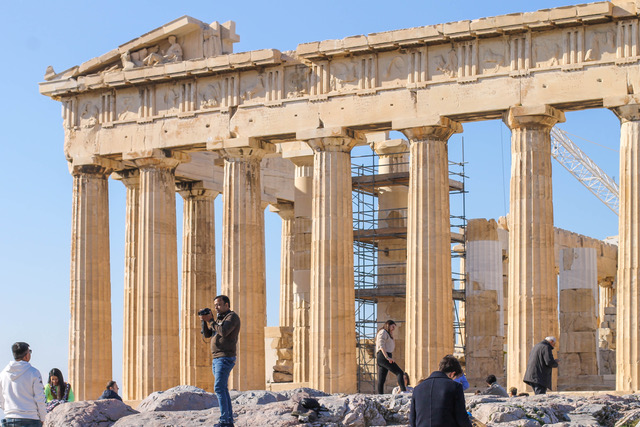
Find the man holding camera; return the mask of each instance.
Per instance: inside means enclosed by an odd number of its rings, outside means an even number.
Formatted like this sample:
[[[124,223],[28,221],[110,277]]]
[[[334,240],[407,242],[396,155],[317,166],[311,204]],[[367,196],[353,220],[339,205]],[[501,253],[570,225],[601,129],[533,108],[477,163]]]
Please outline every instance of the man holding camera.
[[[234,312],[230,310],[230,299],[224,295],[219,295],[214,300],[214,308],[217,314],[215,318],[209,308],[202,309],[198,313],[202,322],[202,333],[205,338],[213,337],[211,341],[211,350],[213,355],[212,370],[215,378],[214,389],[218,399],[221,413],[219,423],[214,427],[234,427],[231,401],[228,389],[228,380],[231,370],[235,366],[237,342],[241,324],[239,316]]]

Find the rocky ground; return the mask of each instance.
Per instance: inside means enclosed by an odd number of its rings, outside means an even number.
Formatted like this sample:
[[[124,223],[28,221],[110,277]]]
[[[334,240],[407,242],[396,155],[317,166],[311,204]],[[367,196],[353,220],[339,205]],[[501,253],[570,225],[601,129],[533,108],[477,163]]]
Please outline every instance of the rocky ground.
[[[310,426],[407,426],[411,394],[395,395],[330,395],[314,390],[305,388],[280,393],[265,391],[232,392],[235,426],[291,426],[304,424]],[[624,427],[640,425],[640,395],[619,396],[604,394],[589,397],[566,394],[503,398],[491,396],[467,396],[467,408],[476,419],[490,427],[541,426],[565,427],[592,426]],[[69,403],[59,406],[48,415],[45,426],[115,426],[119,427],[140,426],[148,427],[173,426],[212,426],[218,421],[219,413],[216,395],[191,386],[179,386],[166,391],[153,393],[134,410],[118,400],[85,401]],[[317,414],[299,407],[298,403],[305,397],[317,398],[321,406]]]

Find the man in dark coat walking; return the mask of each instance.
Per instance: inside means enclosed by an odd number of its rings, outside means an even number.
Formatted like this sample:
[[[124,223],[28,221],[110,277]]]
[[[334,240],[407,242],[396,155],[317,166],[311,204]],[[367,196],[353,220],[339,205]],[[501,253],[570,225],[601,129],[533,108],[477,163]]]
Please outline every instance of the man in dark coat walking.
[[[464,393],[461,384],[452,380],[463,372],[458,360],[453,355],[447,355],[441,360],[438,371],[433,372],[430,377],[418,384],[414,389],[411,400],[410,419],[410,426],[415,427],[473,427],[466,411]]]
[[[534,346],[529,356],[527,367],[523,381],[532,387],[536,395],[541,394],[545,394],[547,389],[552,389],[552,368],[558,368],[558,359],[554,359],[552,351],[556,344],[556,337],[550,336]]]

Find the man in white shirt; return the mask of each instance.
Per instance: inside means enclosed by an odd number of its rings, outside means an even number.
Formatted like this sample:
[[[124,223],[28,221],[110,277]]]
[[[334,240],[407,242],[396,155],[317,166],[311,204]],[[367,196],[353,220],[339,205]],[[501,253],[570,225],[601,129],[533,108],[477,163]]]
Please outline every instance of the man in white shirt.
[[[26,342],[17,342],[12,345],[13,359],[0,373],[0,407],[4,412],[6,418],[2,420],[2,427],[41,427],[46,417],[46,408],[43,381],[40,372],[30,364],[32,351]]]

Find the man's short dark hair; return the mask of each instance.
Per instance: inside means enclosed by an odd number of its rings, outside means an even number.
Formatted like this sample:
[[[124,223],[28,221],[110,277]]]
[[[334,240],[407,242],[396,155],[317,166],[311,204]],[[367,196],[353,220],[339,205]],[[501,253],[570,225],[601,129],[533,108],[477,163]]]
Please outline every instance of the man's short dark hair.
[[[496,382],[497,380],[496,376],[492,374],[491,374],[486,377],[485,382],[490,385]]]
[[[19,360],[23,359],[29,351],[30,347],[28,343],[24,342],[15,342],[12,346],[12,350],[13,356],[16,361]]]
[[[462,375],[462,369],[460,363],[457,358],[452,355],[446,355],[440,362],[439,366],[439,370],[446,374],[452,372],[457,376]]]
[[[106,389],[111,389],[116,383],[116,381],[112,380],[107,383]]]
[[[218,299],[221,299],[223,302],[224,303],[230,306],[230,300],[228,296],[224,295],[219,295],[214,298],[214,301]]]

